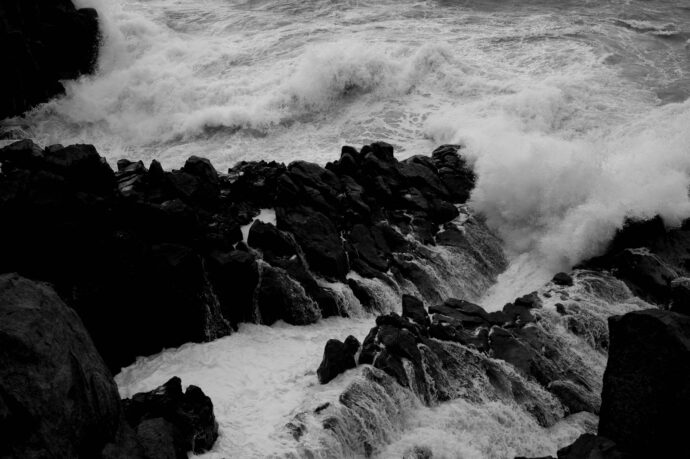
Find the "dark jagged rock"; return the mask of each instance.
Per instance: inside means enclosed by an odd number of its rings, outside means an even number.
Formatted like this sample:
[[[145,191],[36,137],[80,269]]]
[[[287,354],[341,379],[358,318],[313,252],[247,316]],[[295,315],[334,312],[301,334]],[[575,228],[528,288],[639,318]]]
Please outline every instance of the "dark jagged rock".
[[[514,304],[517,306],[521,306],[527,308],[542,308],[542,302],[537,293],[538,292],[532,292],[528,294],[520,297],[514,300]]]
[[[380,347],[376,340],[378,332],[378,326],[372,328],[367,335],[363,341],[361,351],[358,360],[357,364],[373,364],[374,359],[376,355],[380,349]]]
[[[298,250],[294,240],[288,233],[278,230],[272,223],[265,223],[257,219],[250,228],[248,235],[247,242],[249,246],[261,250],[266,260],[272,262],[279,258],[289,258],[298,254]]]
[[[599,396],[586,390],[581,386],[567,380],[558,380],[552,382],[547,386],[548,390],[555,394],[568,409],[570,413],[575,413],[583,411],[599,414],[601,404],[601,400]]]
[[[269,325],[280,319],[295,325],[303,325],[315,322],[321,317],[318,307],[298,282],[291,278],[284,270],[267,265],[263,265],[261,269],[260,282],[258,288],[257,303],[262,323]]]
[[[334,223],[321,213],[305,207],[295,207],[290,209],[278,208],[276,212],[278,227],[291,232],[303,249],[311,268],[327,277],[343,280],[349,269],[348,263],[339,233]]]
[[[198,387],[191,385],[183,392],[180,378],[174,377],[163,385],[149,392],[136,394],[130,399],[123,400],[125,418],[129,425],[137,430],[143,444],[147,450],[155,450],[164,440],[172,438],[172,445],[168,443],[166,447],[173,447],[176,458],[185,458],[187,450],[199,454],[210,450],[218,436],[218,425],[215,419],[212,401]]]
[[[38,0],[4,0],[0,5],[0,46],[7,63],[0,75],[0,119],[21,114],[36,105],[64,92],[60,80],[71,79],[92,71],[96,61],[100,36],[96,10],[90,8],[76,9],[71,0],[42,1]]]
[[[255,319],[254,302],[254,294],[259,282],[259,266],[253,254],[239,250],[234,250],[230,252],[215,252],[210,255],[206,265],[209,271],[209,278],[217,295],[224,318],[234,326],[241,322],[250,322]]]
[[[599,434],[614,441],[620,450],[641,457],[677,457],[687,450],[684,424],[678,422],[690,409],[690,317],[672,312],[652,309],[609,318],[610,338],[609,360],[604,376]]]
[[[345,278],[350,269],[367,278],[377,279],[390,285],[413,282],[426,302],[441,303],[437,280],[424,268],[415,247],[420,242],[433,243],[438,226],[455,217],[459,200],[442,176],[470,179],[466,165],[453,148],[430,158],[419,156],[401,162],[396,159],[389,144],[377,143],[364,147],[360,153],[350,148],[326,168],[299,160],[289,165],[261,162],[240,163],[221,176],[205,158],[191,157],[180,170],[167,172],[154,160],[147,169],[142,162],[120,161],[114,173],[91,145],[39,147],[27,140],[0,149],[3,174],[0,178],[0,196],[1,240],[12,241],[0,260],[0,272],[16,271],[54,283],[61,296],[80,314],[110,368],[115,371],[138,357],[191,341],[203,341],[223,336],[241,321],[263,320],[267,323],[282,319],[292,323],[311,323],[320,316],[348,315],[344,302],[320,280],[347,282],[366,309],[381,310],[378,298],[363,282]],[[275,208],[278,228],[256,220],[245,245],[241,227],[252,222],[262,208]],[[128,340],[121,339],[126,328]]]
[[[348,336],[345,343],[335,339],[329,340],[326,344],[322,361],[317,371],[317,375],[320,383],[324,385],[343,372],[356,366],[355,355],[358,352],[360,345],[357,339],[352,336]]]
[[[451,298],[443,302],[442,304],[430,307],[429,312],[443,315],[456,320],[465,328],[474,328],[478,326],[491,324],[489,315],[481,306],[462,300]]]
[[[103,447],[117,433],[121,411],[118,391],[109,371],[98,354],[81,320],[73,310],[64,304],[52,289],[45,285],[33,282],[14,274],[0,275],[0,431],[0,457],[59,457],[90,458],[97,457]]]
[[[509,321],[514,321],[518,322],[522,324],[533,322],[536,320],[535,316],[529,311],[533,308],[523,305],[525,304],[517,304],[509,303],[503,306],[502,312]]]
[[[269,162],[263,161],[257,162],[240,162],[234,167],[227,171],[230,179],[230,192],[233,200],[252,203],[258,207],[273,208],[276,203],[276,195],[278,187],[278,182],[281,177],[285,177],[286,168],[284,164],[273,161]]]
[[[569,274],[562,272],[558,272],[553,278],[552,282],[557,285],[562,286],[572,286],[573,284],[573,278]]]
[[[627,283],[635,293],[642,297],[661,303],[669,303],[671,291],[670,282],[678,276],[676,272],[657,256],[644,248],[638,249],[625,249],[614,258],[614,266],[617,271],[616,275]]]
[[[385,254],[378,245],[371,232],[367,226],[360,224],[355,224],[347,237],[352,244],[358,257],[360,258],[370,266],[378,271],[387,272],[389,264]]]
[[[453,200],[460,202],[465,202],[469,197],[471,191],[474,187],[476,177],[471,168],[467,165],[466,160],[457,154],[461,147],[457,145],[444,145],[437,148],[432,154],[432,160],[438,171],[441,180],[449,191]]]
[[[413,296],[405,294],[402,298],[402,316],[408,318],[419,325],[424,326],[430,326],[430,320],[424,306],[422,301]]]

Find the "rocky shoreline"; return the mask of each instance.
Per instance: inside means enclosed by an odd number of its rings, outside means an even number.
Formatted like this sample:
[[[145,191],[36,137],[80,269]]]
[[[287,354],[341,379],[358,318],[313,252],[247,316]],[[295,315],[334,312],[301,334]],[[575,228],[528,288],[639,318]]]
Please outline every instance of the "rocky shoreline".
[[[120,404],[110,373],[142,356],[188,342],[212,340],[231,333],[239,322],[307,324],[332,315],[380,313],[368,336],[328,341],[317,377],[324,384],[350,368],[362,375],[334,401],[297,415],[286,427],[298,444],[334,435],[341,442],[351,433],[345,423],[367,418],[361,408],[387,410],[361,398],[378,391],[396,397],[412,397],[429,406],[460,398],[477,402],[499,400],[516,405],[546,428],[577,413],[591,413],[593,427],[600,414],[599,438],[594,429],[558,457],[588,457],[594,450],[635,456],[638,451],[677,451],[679,438],[669,421],[687,401],[688,372],[683,369],[689,330],[682,312],[687,310],[688,229],[666,230],[660,220],[630,224],[616,236],[607,254],[582,264],[572,274],[560,273],[549,284],[490,313],[472,302],[506,266],[498,241],[480,220],[463,209],[475,179],[456,146],[442,146],[429,157],[418,156],[399,162],[388,144],[378,142],[358,150],[344,146],[340,159],[323,167],[299,161],[287,165],[262,162],[242,163],[220,175],[206,159],[191,157],[180,170],[165,172],[155,160],[147,169],[141,162],[120,161],[115,173],[91,145],[52,146],[42,149],[25,139],[0,150],[1,240],[10,241],[0,262],[0,271],[51,283],[59,295],[50,301],[78,314],[80,333],[93,337],[92,357],[101,365],[85,373],[98,376],[109,389],[95,398],[111,401],[110,428],[96,442],[104,457],[180,457],[212,448],[217,432],[210,399],[191,386],[183,396],[179,379]],[[22,385],[1,382],[10,420],[20,411],[31,412],[31,404],[12,392]],[[356,455],[371,456],[382,446],[375,437],[346,438]],[[387,288],[402,301],[402,316],[386,309],[380,300],[380,288]],[[12,274],[4,276],[5,284],[44,291],[49,288]],[[68,456],[83,457],[78,438],[61,450]],[[25,371],[12,351],[3,356],[5,367]],[[347,310],[342,299],[345,292],[363,306],[361,311]],[[454,257],[472,270],[465,274],[445,259]],[[643,385],[646,403],[629,404]],[[29,446],[16,442],[1,449],[15,452]],[[47,416],[33,414],[49,427],[56,420]],[[585,354],[603,363],[590,369]],[[275,211],[275,223],[260,216]],[[561,327],[567,331],[566,340],[555,331]],[[203,432],[190,434],[190,422]],[[84,373],[83,357],[74,357]],[[612,356],[604,373],[607,352]]]
[[[506,267],[500,244],[480,219],[466,214],[461,220],[459,206],[467,199],[474,177],[454,146],[441,147],[429,157],[417,156],[401,162],[393,158],[393,148],[383,142],[364,147],[360,153],[346,146],[340,159],[323,167],[300,160],[289,165],[262,162],[242,163],[220,176],[207,160],[191,157],[180,170],[165,172],[155,160],[148,169],[140,162],[120,161],[114,173],[91,145],[38,147],[30,141],[20,141],[0,150],[3,195],[0,210],[4,224],[0,230],[1,239],[11,241],[0,264],[1,272],[17,272],[35,279],[51,282],[67,303],[79,313],[109,367],[115,372],[138,357],[186,343],[213,340],[231,333],[239,322],[309,324],[325,316],[347,316],[358,311],[346,311],[339,288],[359,300],[364,310],[382,312],[375,287],[411,291],[430,303],[452,295],[475,298]],[[263,208],[275,213],[275,224],[257,220]],[[467,280],[447,278],[451,275],[463,276],[458,266],[465,268]],[[126,328],[128,341],[120,339]]]
[[[154,390],[122,400],[112,375],[138,358],[191,342],[211,341],[233,333],[242,322],[306,325],[330,316],[378,315],[368,336],[335,337],[327,342],[315,378],[325,385],[347,373],[353,378],[339,394],[295,415],[285,427],[302,456],[327,456],[336,443],[342,456],[369,457],[378,454],[405,428],[403,412],[409,406],[435,407],[458,399],[477,404],[500,402],[516,407],[527,421],[548,429],[577,416],[586,433],[557,453],[559,459],[687,457],[681,420],[690,406],[690,224],[668,231],[660,218],[630,223],[617,234],[606,253],[557,276],[543,287],[490,312],[474,303],[508,265],[499,241],[482,220],[465,206],[477,178],[457,145],[443,145],[427,156],[396,160],[392,146],[379,141],[360,149],[344,146],[338,159],[323,167],[312,163],[243,162],[221,174],[205,159],[191,156],[180,170],[165,171],[158,162],[119,161],[115,170],[89,145],[39,147],[28,139],[0,148],[0,356],[0,457],[33,457],[177,459],[211,450],[220,434],[211,399],[199,388],[174,378]],[[0,6],[0,43],[11,65],[0,77],[0,119],[17,116],[65,91],[62,82],[94,71],[100,37],[97,11],[76,8],[70,0],[49,1],[4,1]],[[416,445],[401,452],[404,458],[432,458],[428,446]],[[391,311],[391,300],[401,305],[401,315]],[[6,138],[23,137],[20,131],[5,133]]]

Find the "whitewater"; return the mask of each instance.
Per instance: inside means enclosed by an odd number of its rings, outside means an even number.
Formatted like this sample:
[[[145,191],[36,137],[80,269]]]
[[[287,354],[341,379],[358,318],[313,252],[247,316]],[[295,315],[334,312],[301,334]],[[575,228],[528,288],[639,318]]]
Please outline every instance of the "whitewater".
[[[500,238],[510,264],[492,288],[479,292],[462,283],[471,276],[458,274],[457,288],[490,310],[544,284],[554,274],[600,252],[626,218],[648,218],[658,214],[672,227],[690,215],[690,8],[684,0],[367,1],[187,0],[76,0],[78,7],[93,6],[99,10],[103,36],[96,74],[65,83],[67,93],[10,122],[21,127],[42,144],[92,143],[113,164],[121,158],[161,161],[165,167],[180,167],[190,155],[206,156],[221,172],[241,160],[312,161],[322,164],[337,158],[341,144],[359,146],[381,139],[394,145],[399,158],[428,153],[442,143],[460,143],[479,177],[469,205]],[[310,401],[332,398],[359,374],[347,373],[326,386],[319,386],[315,375],[326,340],[351,334],[362,340],[373,323],[355,299],[342,294],[354,318],[328,319],[307,327],[242,325],[238,333],[212,343],[187,345],[142,359],[116,377],[123,396],[154,388],[176,374],[187,384],[198,384],[212,398],[221,429],[220,441],[207,457],[300,457],[284,425]],[[516,454],[550,453],[575,438],[592,419],[573,419],[546,432],[511,405],[476,405],[460,400],[434,408],[420,407],[412,397],[400,396],[410,402],[382,457],[401,457],[406,448],[423,438],[432,438],[434,457],[511,457]],[[399,293],[379,289],[386,310],[399,310]],[[616,297],[614,311],[628,311],[626,300]],[[588,355],[595,367],[605,363]]]

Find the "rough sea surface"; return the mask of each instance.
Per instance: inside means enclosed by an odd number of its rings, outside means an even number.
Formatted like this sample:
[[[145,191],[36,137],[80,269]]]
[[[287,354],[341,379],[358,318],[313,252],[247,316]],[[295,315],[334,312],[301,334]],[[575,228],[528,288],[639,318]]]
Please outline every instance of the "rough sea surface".
[[[11,122],[25,126],[40,143],[93,143],[112,164],[119,158],[161,160],[166,167],[179,167],[190,154],[208,157],[220,171],[240,160],[306,160],[323,163],[338,157],[340,145],[383,140],[395,145],[398,157],[428,153],[440,143],[461,143],[479,178],[470,204],[503,240],[512,264],[481,302],[490,309],[538,286],[555,273],[599,252],[626,218],[660,215],[671,226],[690,216],[690,4],[685,0],[504,0],[405,1],[163,0],[76,0],[77,5],[98,8],[104,33],[97,74],[66,83],[68,93]],[[153,388],[173,374],[200,386],[213,397],[223,434],[211,457],[259,457],[288,454],[282,427],[305,398],[343,386],[316,387],[314,372],[326,339],[352,333],[362,339],[372,319],[334,319],[307,327],[245,325],[237,334],[214,343],[186,346],[140,362],[117,377],[124,395]],[[399,458],[402,446],[428,435],[430,418],[439,443],[434,457],[506,457],[518,452],[543,451],[551,453],[583,429],[567,425],[546,433],[523,422],[520,414],[502,406],[476,407],[461,401],[434,410],[412,408],[408,427],[386,454]],[[462,423],[463,416],[472,416],[485,430]],[[442,449],[446,430],[458,444]]]

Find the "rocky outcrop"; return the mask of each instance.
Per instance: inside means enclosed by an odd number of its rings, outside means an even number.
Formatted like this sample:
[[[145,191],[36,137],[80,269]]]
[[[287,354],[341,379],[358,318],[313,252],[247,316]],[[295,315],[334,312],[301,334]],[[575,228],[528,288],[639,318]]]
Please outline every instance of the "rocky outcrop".
[[[190,386],[183,392],[180,378],[174,377],[161,386],[149,392],[136,394],[130,399],[123,400],[125,420],[137,433],[143,446],[149,455],[157,450],[159,444],[174,449],[175,458],[185,459],[188,451],[199,454],[211,449],[218,436],[218,426],[213,413],[212,401],[197,386]],[[163,441],[165,437],[170,437],[173,441]]]
[[[355,337],[350,335],[346,339],[344,343],[338,340],[334,339],[329,340],[326,344],[322,361],[317,371],[317,375],[320,383],[324,385],[343,372],[356,366],[356,362],[355,358],[360,347],[360,343]]]
[[[50,286],[34,282],[15,274],[0,275],[0,427],[3,433],[0,437],[0,457],[40,458],[48,457],[83,458],[184,459],[189,451],[203,453],[212,447],[218,435],[212,404],[199,388],[190,385],[183,394],[179,378],[174,378],[158,389],[121,402],[116,384],[77,314],[62,301]]]
[[[405,316],[401,317],[394,313],[378,316],[375,326],[364,340],[357,364],[370,364],[388,374],[400,385],[413,391],[426,403],[431,404],[457,397],[453,389],[459,374],[466,373],[467,358],[485,372],[465,376],[469,378],[485,378],[497,397],[520,393],[517,397],[542,425],[550,425],[557,419],[553,417],[553,405],[560,405],[565,413],[589,412],[598,414],[600,403],[597,378],[588,371],[586,363],[570,350],[568,344],[539,324],[540,312],[536,312],[531,321],[524,321],[518,316],[512,318],[505,312],[487,313],[481,306],[452,298],[428,309],[433,316],[429,319],[421,301],[413,297],[404,297]],[[321,377],[321,371],[327,361],[339,361],[351,358],[339,341],[331,340],[327,343],[322,366],[319,370],[320,382],[327,383],[330,379]],[[553,395],[544,400],[524,399],[524,392],[520,387],[530,380]],[[528,304],[540,307],[540,297],[536,293],[516,299],[518,305]],[[493,363],[494,359],[504,360],[515,369],[516,373],[507,373]],[[343,364],[341,371],[352,366]]]
[[[678,228],[667,229],[660,217],[644,221],[628,221],[623,228],[619,230],[605,253],[581,264],[582,267],[609,271],[625,282],[636,295],[648,301],[663,307],[668,306],[679,292],[672,284],[676,278],[690,276],[690,229],[687,222]]]
[[[111,375],[95,348],[78,315],[61,301],[57,295],[49,286],[33,282],[14,274],[0,275],[0,431],[0,457],[73,457],[90,458],[97,457],[105,443],[115,436],[119,426],[121,411],[119,394]]]
[[[76,78],[80,75],[90,73],[95,65],[100,37],[97,12],[90,8],[76,9],[71,0],[4,0],[0,5],[0,44],[6,64],[0,74],[0,119],[19,115],[36,105],[65,92],[60,80]]]
[[[228,334],[243,320],[271,324],[280,319],[292,324],[310,324],[322,317],[350,314],[347,306],[332,286],[334,282],[352,290],[365,309],[381,307],[368,283],[347,277],[350,273],[388,285],[395,291],[421,292],[425,299],[441,297],[458,282],[441,280],[455,268],[421,244],[436,245],[435,235],[455,231],[465,241],[482,238],[481,250],[456,238],[439,238],[438,245],[458,256],[456,262],[483,274],[468,282],[474,290],[484,289],[506,264],[499,245],[480,220],[469,216],[461,223],[451,223],[468,194],[452,188],[469,189],[473,184],[473,174],[454,146],[444,146],[428,157],[417,156],[401,162],[394,158],[391,145],[376,143],[361,149],[344,148],[340,159],[324,167],[301,161],[286,165],[262,162],[240,163],[226,175],[217,172],[208,160],[191,156],[180,170],[166,171],[154,160],[147,169],[143,162],[119,161],[114,172],[91,145],[52,146],[42,149],[26,139],[0,149],[0,206],[0,239],[9,242],[0,262],[0,272],[14,272],[53,283],[61,297],[78,312],[110,369],[116,371],[136,358],[186,343],[212,340]],[[276,224],[254,220],[265,208],[275,209]],[[251,224],[246,242],[241,228]]]
[[[609,351],[609,359],[604,378],[599,434],[615,442],[619,449],[636,457],[683,457],[687,452],[684,424],[677,421],[683,418],[690,408],[690,316],[653,309],[612,317],[609,321],[611,345]]]

